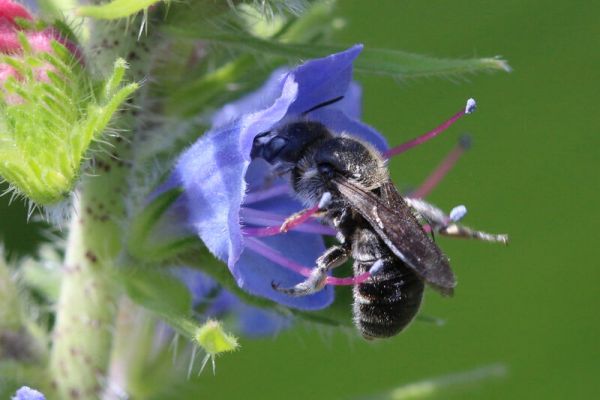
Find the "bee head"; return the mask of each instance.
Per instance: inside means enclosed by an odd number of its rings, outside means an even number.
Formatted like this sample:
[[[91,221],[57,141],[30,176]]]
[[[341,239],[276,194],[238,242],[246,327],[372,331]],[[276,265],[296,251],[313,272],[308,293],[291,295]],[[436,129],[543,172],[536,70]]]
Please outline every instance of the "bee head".
[[[310,146],[318,141],[332,137],[331,133],[323,124],[313,121],[297,121],[284,125],[279,128],[259,134],[255,137],[251,154],[251,158],[262,158],[271,164],[281,162],[294,164],[298,162],[305,152]]]

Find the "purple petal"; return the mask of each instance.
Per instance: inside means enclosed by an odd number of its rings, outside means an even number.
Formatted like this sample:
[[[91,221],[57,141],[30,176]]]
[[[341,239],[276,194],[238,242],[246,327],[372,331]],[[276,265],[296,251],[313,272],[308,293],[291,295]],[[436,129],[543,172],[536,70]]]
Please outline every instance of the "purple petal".
[[[255,337],[270,335],[274,334],[288,327],[292,321],[291,317],[287,317],[271,311],[251,306],[244,303],[232,293],[224,289],[213,279],[199,271],[188,268],[175,269],[175,274],[184,282],[189,289],[194,300],[194,305],[210,302],[204,313],[205,318],[218,318],[229,315],[234,316],[238,331],[246,336]]]
[[[192,296],[192,304],[195,306],[206,300],[212,293],[219,289],[219,284],[200,271],[184,267],[182,268],[178,268],[173,270],[175,276],[177,277],[186,285]]]
[[[259,295],[289,306],[304,309],[317,309],[325,307],[333,301],[333,290],[329,287],[318,293],[309,296],[299,297],[291,297],[280,293],[274,290],[270,284],[274,281],[280,283],[284,287],[292,286],[300,282],[305,278],[251,251],[244,251],[232,272],[239,286],[252,294]],[[261,238],[261,241],[280,253],[293,260],[309,267],[313,267],[317,258],[324,252],[325,248],[322,237],[312,234],[294,232],[289,232],[285,234],[267,238]],[[300,202],[288,196],[282,196],[251,204],[253,210],[266,211],[280,215],[287,216],[303,208]],[[268,172],[267,165],[264,161],[258,160],[251,164],[246,177],[250,186],[256,186],[256,182],[263,182]]]
[[[42,393],[27,386],[24,386],[17,390],[17,391],[13,397],[12,396],[12,400],[45,400],[45,396]]]
[[[239,330],[245,335],[249,337],[259,337],[273,335],[284,329],[288,328],[293,322],[292,318],[288,317],[272,312],[254,307],[249,306],[241,303],[237,311],[238,317],[237,322]]]
[[[345,51],[319,59],[311,60],[291,70],[284,68],[280,68],[274,71],[262,87],[236,101],[229,103],[216,113],[212,120],[213,126],[218,127],[230,122],[242,115],[255,112],[268,107],[279,97],[286,75],[290,74],[299,86],[297,99],[290,108],[289,114],[298,115],[318,104],[341,96],[345,98],[334,107],[341,109],[353,118],[359,118],[361,113],[360,102],[362,93],[359,85],[352,83],[352,63],[362,50],[363,45],[356,45]]]
[[[291,307],[309,310],[321,309],[329,305],[333,300],[333,288],[330,286],[310,296],[294,297],[280,293],[272,288],[272,282],[278,283],[283,287],[290,287],[304,280],[304,277],[279,265],[252,251],[244,250],[236,267],[232,272],[239,286],[250,293],[261,296]],[[323,253],[324,247],[320,236],[302,233],[289,232],[283,235],[262,238],[261,241],[290,259],[309,267],[314,266],[317,257]]]
[[[311,118],[320,122],[332,130],[337,133],[346,133],[359,138],[371,144],[382,153],[389,148],[386,140],[381,134],[371,127],[359,121],[359,120],[348,117],[345,113],[339,110],[324,108],[311,113]]]
[[[336,108],[343,111],[348,117],[359,120],[362,116],[362,87],[357,83],[353,81],[350,84],[345,94],[343,99],[338,103],[328,108]]]
[[[279,68],[274,71],[263,85],[255,91],[246,95],[241,98],[226,105],[216,112],[212,118],[213,127],[217,127],[225,125],[239,118],[243,115],[253,113],[259,110],[265,109],[271,106],[281,94],[283,85],[289,72],[289,68]]]
[[[250,160],[250,153],[253,140],[256,135],[270,128],[282,119],[297,93],[297,84],[289,77],[284,85],[280,98],[268,109],[247,115],[229,126],[212,130],[203,136],[182,155],[178,161],[174,172],[176,179],[184,189],[183,200],[187,207],[189,219],[188,223],[215,256],[226,262],[231,270],[242,252],[242,237],[239,216],[240,206],[246,189],[245,176]]]
[[[241,230],[240,212],[244,196],[248,190],[264,189],[264,182],[268,169],[264,162],[258,161],[251,163],[250,154],[254,138],[286,120],[297,117],[314,106],[343,95],[344,100],[311,113],[309,117],[319,120],[336,132],[346,131],[373,143],[380,151],[387,148],[386,142],[376,131],[358,121],[361,111],[360,103],[361,91],[359,86],[351,83],[353,62],[362,50],[362,45],[357,45],[345,51],[315,60],[311,60],[296,68],[289,70],[281,69],[273,73],[265,85],[257,91],[224,107],[213,119],[214,128],[202,137],[180,157],[171,180],[184,188],[183,203],[188,226],[199,235],[211,252],[227,263],[239,286],[251,293],[265,297],[290,306],[306,309],[318,309],[330,304],[333,299],[332,289],[328,288],[311,296],[296,299],[272,290],[271,282],[275,281],[284,286],[291,286],[303,280],[302,276],[268,260],[263,256],[245,249]],[[260,239],[274,250],[299,263],[311,267],[324,249],[322,240],[319,236],[303,233],[293,232],[283,235]],[[300,209],[300,204],[287,196],[280,196],[269,200],[251,204],[252,209],[287,215]]]
[[[346,94],[352,78],[352,63],[362,50],[363,45],[355,45],[347,50],[319,59],[312,60],[305,63],[294,69],[291,73],[299,86],[297,99],[290,107],[289,113],[293,115],[299,115],[310,108],[323,102]]]

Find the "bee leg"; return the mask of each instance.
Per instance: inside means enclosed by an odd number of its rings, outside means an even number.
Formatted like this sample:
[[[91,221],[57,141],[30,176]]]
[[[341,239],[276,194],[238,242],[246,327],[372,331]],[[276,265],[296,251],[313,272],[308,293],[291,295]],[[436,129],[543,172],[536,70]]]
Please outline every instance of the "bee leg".
[[[508,244],[509,239],[508,235],[504,234],[492,234],[480,231],[474,230],[468,227],[459,225],[453,223],[439,229],[439,233],[443,235],[448,236],[462,238],[471,238],[473,239],[491,242],[499,242],[503,244]]]
[[[504,244],[508,244],[508,236],[503,234],[492,234],[480,231],[474,230],[468,227],[456,224],[466,213],[466,208],[463,206],[456,206],[447,216],[442,210],[435,206],[420,199],[414,199],[410,198],[405,200],[417,213],[421,217],[429,223],[433,232],[437,232],[442,235],[461,238],[471,238],[484,241],[493,242],[499,242]]]
[[[436,231],[438,227],[442,227],[447,225],[450,217],[447,215],[440,209],[432,204],[431,204],[420,199],[410,198],[406,198],[405,200],[408,205],[416,212],[417,216],[427,221]]]
[[[345,244],[331,247],[322,255],[316,261],[317,266],[312,271],[309,277],[304,281],[291,288],[280,288],[278,283],[273,282],[272,287],[276,290],[291,296],[304,296],[312,294],[322,290],[326,283],[328,272],[332,269],[343,264],[350,257],[351,251],[349,245]]]

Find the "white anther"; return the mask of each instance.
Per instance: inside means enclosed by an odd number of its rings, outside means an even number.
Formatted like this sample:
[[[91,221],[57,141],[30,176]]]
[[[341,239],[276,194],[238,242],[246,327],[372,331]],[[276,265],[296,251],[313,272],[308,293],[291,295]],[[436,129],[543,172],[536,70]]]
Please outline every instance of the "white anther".
[[[330,192],[325,192],[322,196],[318,204],[318,208],[320,209],[324,209],[330,204],[332,197]]]
[[[450,211],[449,217],[453,222],[457,222],[461,220],[466,214],[467,213],[467,209],[464,205],[460,205],[455,207]]]
[[[382,259],[378,259],[372,266],[369,271],[370,275],[373,276],[378,275],[376,274],[380,273],[384,266],[384,263]]]
[[[473,113],[476,109],[476,103],[475,99],[471,98],[470,97],[467,101],[466,107],[465,110],[465,114],[469,114]]]

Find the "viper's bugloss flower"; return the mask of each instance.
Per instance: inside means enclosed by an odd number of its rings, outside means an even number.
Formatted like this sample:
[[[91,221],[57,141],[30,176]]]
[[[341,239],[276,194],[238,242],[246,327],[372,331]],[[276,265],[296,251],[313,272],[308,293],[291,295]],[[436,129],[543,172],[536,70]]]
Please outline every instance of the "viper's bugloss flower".
[[[377,131],[360,121],[361,102],[361,90],[352,80],[352,62],[361,53],[362,45],[357,45],[347,50],[321,59],[310,60],[295,68],[275,71],[261,88],[239,100],[227,105],[214,116],[212,128],[180,156],[166,187],[178,186],[184,189],[179,202],[188,227],[199,236],[214,255],[226,263],[240,287],[252,294],[268,298],[288,306],[304,309],[318,309],[328,306],[333,298],[331,285],[357,283],[368,278],[368,273],[354,278],[327,278],[328,285],[321,291],[305,297],[291,297],[273,289],[272,283],[276,282],[283,287],[291,287],[304,280],[314,266],[316,259],[324,250],[322,235],[335,235],[333,230],[316,222],[299,224],[286,234],[274,234],[289,215],[303,208],[292,195],[287,180],[274,178],[268,164],[260,159],[251,159],[254,137],[293,119],[308,118],[322,123],[334,133],[349,133],[370,143],[388,158],[435,137],[463,115],[474,110],[475,103],[471,98],[465,107],[436,129],[393,149],[388,149],[385,139]],[[464,150],[465,145],[460,145],[416,194],[420,198],[436,184]],[[325,103],[329,106],[315,109],[305,116],[306,111]],[[341,101],[327,103],[343,97]]]
[[[300,117],[302,113],[321,103],[342,96],[342,101],[311,113],[310,118],[321,122],[335,132],[350,132],[368,141],[381,151],[387,148],[385,139],[373,129],[359,121],[361,92],[359,87],[352,83],[352,64],[363,48],[358,45],[343,52],[319,59],[309,61],[291,70],[277,70],[259,90],[225,107],[214,116],[212,128],[184,153],[177,162],[170,183],[184,187],[182,198],[189,227],[198,234],[212,253],[227,264],[239,286],[252,294],[265,297],[288,306],[304,309],[318,309],[328,306],[333,300],[332,288],[328,287],[318,293],[304,297],[291,297],[273,290],[271,284],[274,280],[285,286],[293,286],[306,278],[296,271],[295,264],[313,266],[316,259],[325,249],[321,235],[331,233],[330,229],[317,223],[307,223],[286,234],[268,237],[255,237],[246,228],[268,226],[283,222],[285,217],[301,209],[300,203],[293,198],[283,180],[272,179],[268,165],[263,160],[252,160],[250,155],[254,138],[286,120]]]
[[[17,391],[13,397],[12,396],[12,400],[45,400],[45,396],[40,392],[27,386],[24,386],[17,390]]]

